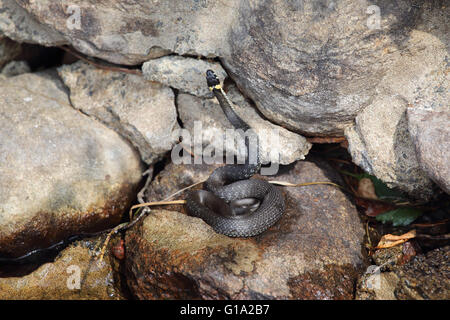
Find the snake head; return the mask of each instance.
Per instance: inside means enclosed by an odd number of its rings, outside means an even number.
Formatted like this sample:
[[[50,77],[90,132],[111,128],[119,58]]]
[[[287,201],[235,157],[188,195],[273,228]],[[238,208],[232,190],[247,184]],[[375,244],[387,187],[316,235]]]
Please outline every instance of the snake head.
[[[206,73],[206,78],[208,87],[211,89],[218,85],[220,85],[220,82],[218,78],[214,72],[215,71],[209,70],[207,70]]]

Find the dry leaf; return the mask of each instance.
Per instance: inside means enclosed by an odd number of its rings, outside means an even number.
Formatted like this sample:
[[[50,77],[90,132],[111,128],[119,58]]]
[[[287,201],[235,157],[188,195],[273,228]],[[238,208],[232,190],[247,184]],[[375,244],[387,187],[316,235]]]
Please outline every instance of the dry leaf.
[[[394,247],[395,246],[403,243],[411,239],[416,237],[416,230],[412,230],[400,236],[389,234],[387,234],[383,236],[376,247],[377,249]]]

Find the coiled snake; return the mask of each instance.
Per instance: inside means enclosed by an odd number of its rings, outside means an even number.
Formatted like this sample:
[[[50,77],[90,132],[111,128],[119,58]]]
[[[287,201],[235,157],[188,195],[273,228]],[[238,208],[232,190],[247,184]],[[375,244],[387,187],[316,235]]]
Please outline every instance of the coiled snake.
[[[285,206],[282,194],[276,187],[263,180],[249,179],[260,170],[261,166],[259,154],[259,142],[256,138],[256,163],[250,163],[250,150],[247,138],[245,144],[248,151],[244,165],[227,165],[215,169],[204,184],[204,190],[191,191],[186,198],[186,204],[187,212],[192,216],[201,218],[217,232],[232,237],[250,237],[260,234],[277,222],[284,212]],[[240,129],[244,132],[250,129],[249,125],[240,118],[235,112],[230,101],[223,90],[217,77],[212,70],[207,70],[206,77],[208,86],[218,101],[225,115],[236,129]]]

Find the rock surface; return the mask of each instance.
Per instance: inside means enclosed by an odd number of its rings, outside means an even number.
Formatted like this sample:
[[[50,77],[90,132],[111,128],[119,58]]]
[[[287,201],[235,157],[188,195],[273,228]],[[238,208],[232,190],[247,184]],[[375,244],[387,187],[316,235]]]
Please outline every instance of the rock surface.
[[[226,130],[234,128],[225,115],[216,99],[204,99],[187,94],[179,94],[177,98],[177,103],[179,116],[184,128],[189,130],[192,144],[191,151],[195,152],[197,148],[206,152],[207,148],[211,148],[211,150],[225,150],[233,155],[238,154],[242,156],[246,154],[240,150],[236,144],[229,145],[224,143],[227,139]],[[234,108],[238,115],[258,134],[260,141],[260,156],[263,163],[275,162],[283,164],[289,164],[304,158],[312,146],[305,138],[298,134],[291,132],[264,119],[259,115],[257,111],[240,93],[235,86],[229,85],[227,95],[234,104]],[[201,135],[200,139],[197,135]]]
[[[421,300],[425,299],[440,300],[446,300],[450,299],[450,268],[448,263],[449,259],[449,251],[450,247],[446,247],[435,249],[423,255],[419,255],[415,257],[408,263],[401,265],[395,265],[386,272],[382,269],[372,275],[370,279],[363,277],[359,280],[356,297],[357,299],[394,300],[407,300],[416,299]]]
[[[143,222],[127,232],[125,270],[129,288],[134,296],[141,299],[352,299],[356,274],[363,264],[361,248],[364,231],[355,208],[341,191],[330,186],[317,185],[315,186],[283,189],[288,209],[277,224],[259,236],[247,239],[230,238],[216,233],[202,220],[173,211],[153,210]],[[337,180],[336,176],[324,162],[315,160],[299,162],[289,170],[276,176],[277,180],[299,183],[304,182]],[[163,185],[160,181],[151,187],[151,193],[160,195],[162,190],[169,195],[178,189],[179,183],[187,178],[167,174]],[[188,166],[178,166],[180,172],[194,170]],[[201,176],[206,171],[201,168]]]
[[[130,205],[135,196],[134,192],[141,178],[141,163],[136,151],[116,133],[72,108],[66,91],[55,73],[48,73],[25,74],[0,81],[0,256],[19,256],[33,249],[48,246],[71,235],[83,232],[94,232],[119,222],[125,209]]]
[[[42,45],[51,46],[59,45],[69,43],[58,31],[42,22],[24,9],[18,3],[18,1],[12,0],[0,0],[0,8],[2,8],[0,15],[0,34],[3,34],[18,42],[34,43],[38,43]]]
[[[91,239],[76,242],[61,252],[54,262],[45,263],[30,274],[20,277],[12,277],[0,278],[0,300],[66,300],[70,299],[77,300],[114,300],[123,299],[121,294],[114,284],[113,273],[108,254],[101,263],[98,259],[99,252],[94,248],[100,244],[98,239]]]
[[[428,175],[432,179],[446,192],[450,194],[450,108],[448,106],[436,110],[417,108],[408,108],[407,113],[409,131],[415,146],[415,149],[420,166]]]
[[[142,76],[117,72],[101,70],[84,63],[78,62],[71,65],[66,65],[59,68],[59,73],[63,80],[70,90],[70,100],[75,108],[103,123],[127,139],[140,151],[141,157],[146,163],[150,164],[160,159],[167,151],[171,150],[176,140],[172,133],[179,129],[173,91],[168,87],[157,83],[146,81]]]
[[[419,165],[413,143],[409,134],[406,116],[406,102],[399,98],[392,99],[382,98],[376,100],[372,105],[368,107],[356,117],[356,126],[346,129],[346,136],[349,143],[349,148],[353,161],[360,166],[367,172],[374,175],[391,187],[397,187],[419,198],[429,199],[433,193],[432,182]]]
[[[227,75],[220,64],[216,62],[210,62],[198,59],[178,56],[167,56],[156,59],[149,60],[143,64],[142,69],[144,76],[147,80],[155,81],[179,90],[182,92],[201,97],[211,97],[213,96],[208,87],[205,78],[206,69],[212,69],[222,82],[227,76]]]
[[[95,56],[119,64],[135,65],[173,52],[178,54],[211,57],[217,56],[217,48],[225,48],[229,26],[233,23],[236,16],[236,0],[225,2],[207,2],[194,0],[161,2],[156,0],[127,2],[112,0],[100,3],[95,0],[82,1],[44,0],[39,2],[25,1],[2,0],[7,9],[0,17],[4,22],[0,27],[8,36],[19,41],[23,39],[43,44],[69,43],[78,50],[90,56]],[[38,25],[34,26],[37,19]]]
[[[410,136],[406,114],[407,106],[442,104],[448,105],[448,101],[444,97],[437,99],[439,94],[435,91],[448,91],[449,84],[446,73],[448,54],[445,50],[445,45],[436,37],[422,31],[411,31],[405,45],[410,46],[408,59],[405,59],[402,53],[398,51],[391,54],[395,62],[377,87],[378,96],[356,117],[355,125],[347,128],[345,132],[349,145],[349,149],[354,162],[370,173],[375,175],[392,187],[398,187],[414,196],[427,199],[433,194],[432,183],[419,164],[413,142]],[[430,23],[445,22],[437,20],[438,15],[430,17]]]
[[[401,82],[412,88],[417,84],[414,80],[423,74],[421,67],[428,63],[422,57],[422,50],[427,45],[419,41],[410,41],[417,29],[423,30],[423,41],[430,37],[436,44],[430,50],[432,56],[440,57],[447,54],[448,39],[449,7],[439,3],[425,3],[418,8],[413,1],[378,2],[368,1],[296,1],[270,0],[272,1],[240,2],[238,23],[232,25],[229,38],[230,55],[221,58],[228,73],[236,82],[241,90],[255,102],[258,108],[267,118],[298,132],[313,134],[340,134],[359,112],[371,103],[379,94],[377,86],[385,81],[393,67],[401,61],[412,59],[422,61]],[[400,91],[388,92],[389,97],[404,93]]]
[[[4,66],[0,74],[6,77],[11,77],[22,74],[31,72],[29,65],[26,61],[11,61]]]

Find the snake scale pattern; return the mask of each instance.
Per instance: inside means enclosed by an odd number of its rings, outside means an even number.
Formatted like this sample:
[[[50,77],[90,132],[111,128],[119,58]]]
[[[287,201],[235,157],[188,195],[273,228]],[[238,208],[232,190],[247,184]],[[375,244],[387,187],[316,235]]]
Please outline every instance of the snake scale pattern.
[[[259,142],[257,138],[256,163],[250,163],[248,154],[243,165],[227,165],[215,169],[204,184],[204,190],[191,191],[186,198],[186,204],[187,212],[192,216],[201,218],[217,232],[232,237],[250,237],[260,234],[276,223],[281,217],[285,209],[284,199],[279,189],[266,181],[250,178],[260,170],[261,166],[259,155]],[[240,129],[244,132],[250,129],[249,125],[238,116],[233,109],[232,104],[221,87],[219,79],[212,70],[207,70],[206,77],[208,86],[218,101],[224,113],[235,129]],[[245,142],[247,150],[250,150],[247,138]]]

